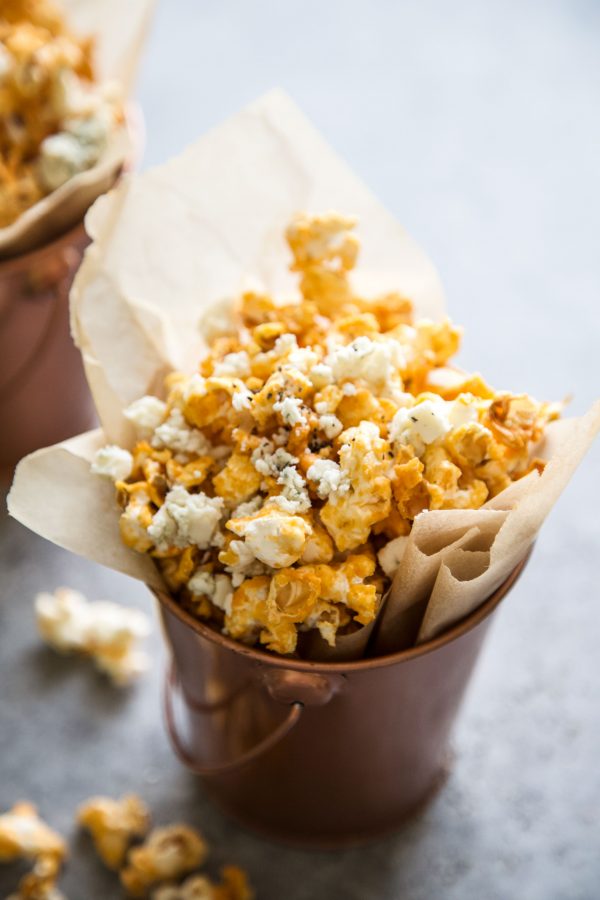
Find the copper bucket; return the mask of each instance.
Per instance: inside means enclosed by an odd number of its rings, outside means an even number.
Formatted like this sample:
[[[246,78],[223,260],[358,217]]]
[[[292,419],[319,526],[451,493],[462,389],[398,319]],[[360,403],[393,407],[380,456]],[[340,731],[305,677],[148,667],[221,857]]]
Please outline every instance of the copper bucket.
[[[21,457],[32,451],[88,429],[95,421],[93,406],[84,373],[80,354],[70,337],[68,293],[88,240],[82,222],[71,230],[42,247],[0,263],[0,419],[4,424],[0,446],[0,468],[7,474]]]
[[[394,829],[432,795],[447,773],[450,732],[496,607],[518,579],[526,559],[477,611],[440,637],[415,648],[387,656],[346,663],[317,663],[283,658],[239,644],[193,618],[166,594],[158,593],[163,624],[172,652],[171,668],[165,684],[165,720],[175,752],[190,769],[202,777],[206,789],[226,812],[243,824],[281,840],[326,847],[367,839]],[[185,723],[186,739],[180,733],[179,717]]]
[[[97,420],[80,355],[71,338],[69,316],[69,290],[89,240],[82,220],[67,231],[26,253],[0,260],[0,420],[3,424],[0,441],[0,479],[10,479],[16,463],[26,454],[85,431],[94,426]],[[144,142],[144,124],[141,112],[135,104],[127,106],[126,117],[133,148],[122,169],[123,174],[131,171],[139,158]],[[106,189],[111,188],[120,173],[106,181]]]

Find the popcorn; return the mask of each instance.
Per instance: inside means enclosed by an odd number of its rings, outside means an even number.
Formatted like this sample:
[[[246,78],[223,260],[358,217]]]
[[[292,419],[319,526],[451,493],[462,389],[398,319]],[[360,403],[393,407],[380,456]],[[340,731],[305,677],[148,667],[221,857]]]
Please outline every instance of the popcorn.
[[[104,476],[115,481],[122,481],[126,479],[130,476],[133,465],[133,457],[128,451],[114,445],[107,445],[96,452],[91,468],[95,474]]]
[[[185,825],[175,824],[153,830],[142,845],[129,851],[126,867],[121,870],[121,881],[128,894],[133,897],[145,897],[152,886],[158,882],[178,879],[191,872],[203,863],[207,853],[207,847],[203,838],[193,829]]]
[[[66,845],[62,838],[39,818],[36,807],[26,802],[22,802],[14,805],[10,811],[0,815],[0,862],[10,862],[19,858],[34,859],[41,857],[55,857],[60,863],[66,857]]]
[[[159,551],[174,547],[184,548],[191,544],[201,548],[207,548],[220,521],[225,502],[220,498],[210,498],[205,493],[191,494],[183,486],[177,485],[169,491],[162,506],[153,517],[152,522],[147,529],[147,533]]]
[[[395,442],[409,444],[413,447],[418,456],[422,456],[427,445],[446,435],[451,427],[444,401],[437,400],[426,400],[412,407],[399,409],[391,422],[389,431],[390,439]]]
[[[429,509],[477,508],[540,463],[530,456],[548,421],[557,416],[559,408],[519,395],[493,391],[480,376],[467,374],[448,364],[460,345],[461,329],[445,321],[413,320],[411,301],[394,292],[368,300],[355,295],[349,278],[359,251],[352,218],[331,213],[296,217],[286,234],[299,280],[300,300],[281,301],[259,292],[247,290],[230,311],[231,323],[213,332],[208,353],[195,374],[172,373],[166,380],[167,401],[143,397],[126,411],[140,438],[127,456],[107,447],[95,470],[115,479],[123,540],[129,546],[154,557],[169,587],[193,615],[210,620],[233,638],[283,654],[296,652],[300,632],[315,630],[329,643],[373,621],[402,557],[415,517]]]
[[[36,596],[35,607],[37,625],[41,635],[48,644],[61,653],[80,653],[90,656],[100,670],[107,674],[117,686],[126,685],[145,670],[148,664],[147,658],[136,646],[138,641],[149,634],[150,628],[146,615],[140,611],[124,607],[108,601],[91,603],[79,592],[66,588],[59,588],[53,594],[41,593]]]
[[[8,896],[5,900],[65,900],[64,895],[56,888],[55,883],[59,875],[61,863],[53,856],[42,855],[37,858],[31,871],[22,877],[18,885],[17,892]]]
[[[125,410],[123,414],[135,427],[139,437],[143,438],[148,437],[161,425],[167,415],[167,405],[161,400],[153,396],[145,396],[131,403]]]
[[[105,797],[94,797],[85,802],[80,808],[77,815],[77,822],[90,832],[97,851],[106,866],[112,869],[119,869],[123,862],[130,844],[134,838],[144,836],[148,830],[150,822],[150,815],[144,803],[136,795],[125,795],[120,801]]]
[[[250,361],[248,355],[244,350],[239,352],[226,354],[222,361],[215,364],[213,371],[214,376],[244,377],[250,375]]]
[[[285,397],[273,404],[273,410],[279,413],[284,424],[291,428],[300,423],[304,424],[306,420],[302,412],[302,402],[299,398],[289,397]]]
[[[401,562],[405,552],[408,540],[408,536],[401,535],[387,543],[379,552],[377,556],[380,565],[384,572],[389,578],[393,578],[394,574]]]
[[[200,456],[208,455],[210,446],[205,436],[198,430],[189,426],[181,410],[175,407],[171,410],[167,419],[154,430],[152,445],[157,448],[167,447],[172,450],[185,454]]]
[[[21,858],[34,860],[33,869],[20,880],[17,892],[6,900],[63,900],[61,893],[54,887],[66,854],[66,845],[63,839],[38,817],[35,806],[25,802],[14,804],[12,809],[0,816],[0,862],[11,862]]]
[[[195,875],[190,877],[180,885],[161,886],[151,894],[152,900],[253,900],[255,895],[248,883],[245,873],[238,866],[226,866],[221,870],[222,884],[216,885],[203,875]]]
[[[340,467],[343,479],[349,484],[349,490],[330,494],[321,512],[321,519],[340,551],[354,549],[367,541],[372,527],[389,515],[391,507],[390,462],[390,447],[387,441],[381,438],[378,427],[371,422],[363,422],[358,426],[347,430],[340,437],[342,444],[339,451]]]
[[[58,9],[50,0],[41,0],[33,4],[24,0],[3,3],[0,12],[0,229],[9,226],[24,212],[47,194],[59,188],[76,175],[94,166],[106,149],[111,131],[123,120],[120,100],[108,86],[97,84],[92,59],[93,43],[88,39],[81,39],[71,32]]]
[[[316,490],[319,497],[323,499],[327,498],[329,494],[338,490],[348,490],[349,485],[343,483],[343,475],[339,464],[332,460],[324,459],[318,459],[308,468],[307,475],[307,479],[317,484]]]
[[[267,565],[276,568],[288,566],[297,561],[302,553],[307,537],[311,531],[310,525],[303,519],[295,515],[289,515],[276,509],[263,509],[257,515],[245,518],[228,520],[227,527],[237,535],[245,538],[245,545],[255,558]]]

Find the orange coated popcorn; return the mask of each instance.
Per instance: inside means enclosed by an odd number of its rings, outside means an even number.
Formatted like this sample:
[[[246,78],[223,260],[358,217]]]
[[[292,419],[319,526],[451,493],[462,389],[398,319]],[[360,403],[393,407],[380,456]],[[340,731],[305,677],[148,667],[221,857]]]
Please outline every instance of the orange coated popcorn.
[[[12,809],[0,816],[0,862],[10,862],[21,858],[34,860],[33,869],[21,879],[16,894],[7,900],[63,900],[62,896],[55,886],[61,867],[66,855],[66,845],[63,839],[42,820],[38,816],[35,806],[25,802],[14,804]]]
[[[50,0],[4,0],[0,6],[0,227],[8,226],[42,197],[60,187],[76,174],[92,167],[104,151],[112,129],[123,116],[112,86],[96,84],[92,58],[92,40],[79,38],[71,32],[57,6]]]
[[[84,803],[78,811],[77,819],[80,825],[89,830],[99,855],[108,868],[117,869],[122,865],[130,844],[134,838],[144,836],[148,830],[150,822],[150,815],[144,803],[136,795],[125,795],[120,801],[105,797],[94,797]]]
[[[153,555],[169,587],[193,615],[210,620],[232,638],[282,654],[295,653],[300,633],[315,630],[328,644],[372,622],[378,613],[399,553],[416,517],[426,510],[476,508],[540,464],[533,455],[546,423],[558,415],[560,407],[492,389],[480,375],[463,372],[451,363],[460,345],[461,329],[447,321],[415,319],[409,299],[395,293],[369,299],[354,294],[350,276],[359,252],[354,219],[334,213],[298,216],[285,232],[300,285],[298,299],[281,302],[263,293],[246,292],[239,298],[225,329],[221,311],[206,355],[193,375],[174,373],[167,380],[164,399],[144,396],[124,411],[139,435],[132,452],[116,447],[102,448],[93,469],[116,484],[123,540],[130,548]]]
[[[159,882],[179,879],[201,865],[207,855],[207,847],[205,841],[195,830],[188,826],[177,824],[154,829],[143,844],[129,851],[126,867],[121,871],[121,881],[128,894],[133,897],[145,897],[152,886]]]
[[[248,883],[246,875],[238,866],[226,866],[221,870],[222,880],[221,884],[214,884],[208,877],[201,875],[193,875],[180,885],[163,886],[154,891],[152,895],[152,900],[253,900],[255,895]]]

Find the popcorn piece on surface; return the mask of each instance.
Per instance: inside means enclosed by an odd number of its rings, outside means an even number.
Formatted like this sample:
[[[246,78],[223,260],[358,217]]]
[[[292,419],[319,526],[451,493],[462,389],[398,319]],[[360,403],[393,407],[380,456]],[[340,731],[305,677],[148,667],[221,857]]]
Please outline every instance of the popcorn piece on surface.
[[[33,869],[21,878],[16,893],[10,895],[6,900],[65,900],[64,895],[56,888],[55,883],[60,874],[61,862],[55,855],[42,854],[36,858]]]
[[[203,863],[207,853],[207,846],[198,832],[186,825],[175,824],[168,826],[154,829],[143,844],[129,851],[126,867],[121,870],[121,881],[128,894],[133,897],[145,897],[152,886],[158,882],[178,879],[195,869]]]
[[[479,375],[462,372],[450,363],[461,341],[461,330],[448,321],[413,320],[411,301],[395,292],[370,299],[356,296],[349,278],[359,252],[354,219],[331,213],[296,216],[286,234],[299,282],[300,297],[284,300],[247,290],[230,309],[230,324],[212,331],[209,350],[195,374],[172,373],[166,380],[166,402],[146,396],[125,411],[138,430],[138,440],[120,469],[108,452],[103,474],[113,477],[121,510],[120,529],[126,545],[154,557],[169,588],[192,615],[210,620],[232,638],[283,654],[295,652],[300,632],[315,629],[332,646],[337,638],[373,621],[397,568],[415,517],[425,510],[475,508],[542,463],[531,456],[547,422],[558,415],[558,407],[521,395],[494,391]]]
[[[168,885],[157,888],[151,895],[152,900],[253,900],[255,895],[248,882],[246,874],[238,866],[225,866],[221,871],[222,880],[220,884],[214,884],[205,875],[194,875],[190,877],[180,885]]]
[[[66,845],[63,839],[44,822],[39,817],[35,806],[25,802],[14,804],[12,809],[5,813],[0,815],[0,862],[9,862],[20,858],[33,859],[40,857],[52,857],[61,862],[66,857]]]
[[[97,852],[107,867],[117,870],[122,864],[133,838],[145,836],[150,824],[150,814],[144,803],[136,795],[127,795],[119,800],[103,797],[94,797],[87,801],[80,807],[77,817],[78,822],[91,833]]]
[[[108,601],[88,602],[82,594],[67,588],[59,588],[53,593],[38,593],[35,601],[36,621],[41,635],[47,643],[62,653],[80,653],[91,656],[99,669],[107,674],[116,685],[122,686],[127,684],[147,668],[148,662],[146,656],[137,647],[138,641],[150,633],[150,626],[147,616],[139,610],[131,609]]]

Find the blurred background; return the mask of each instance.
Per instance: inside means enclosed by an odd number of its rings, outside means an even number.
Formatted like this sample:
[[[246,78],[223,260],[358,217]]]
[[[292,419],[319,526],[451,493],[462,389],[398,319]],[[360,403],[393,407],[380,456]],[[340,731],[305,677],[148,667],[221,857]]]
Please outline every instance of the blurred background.
[[[481,369],[492,384],[554,400],[573,394],[572,411],[579,415],[600,393],[600,177],[600,4],[592,0],[409,2],[340,0],[269,3],[256,0],[161,0],[140,74],[138,96],[146,117],[147,143],[143,166],[157,165],[275,84],[287,90],[327,138],[428,252],[443,278],[452,319],[467,326],[461,360],[467,368]],[[598,581],[600,450],[595,447],[547,522],[527,571],[500,611],[457,730],[455,767],[447,785],[424,815],[397,835],[360,849],[311,854],[272,845],[235,827],[211,806],[201,787],[173,759],[160,723],[159,700],[162,661],[159,634],[151,640],[158,664],[132,692],[117,695],[86,664],[58,658],[39,646],[29,605],[35,592],[65,583],[83,590],[93,599],[107,597],[147,608],[151,603],[142,587],[50,546],[12,522],[1,523],[6,597],[0,610],[0,805],[25,797],[37,802],[52,823],[69,834],[76,805],[91,793],[141,792],[161,822],[184,820],[201,826],[214,848],[214,864],[232,860],[246,866],[260,898],[296,900],[480,900],[594,900],[599,892],[600,726],[598,659],[600,624]],[[117,897],[113,879],[75,838],[73,861],[62,883],[70,900]],[[0,893],[16,880],[0,870]]]

